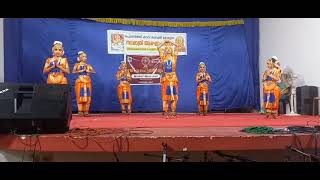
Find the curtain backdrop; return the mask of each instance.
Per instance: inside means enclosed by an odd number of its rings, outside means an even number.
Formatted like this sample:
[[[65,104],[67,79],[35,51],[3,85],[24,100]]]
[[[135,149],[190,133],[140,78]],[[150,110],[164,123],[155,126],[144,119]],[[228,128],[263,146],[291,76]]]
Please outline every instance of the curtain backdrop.
[[[165,27],[130,25],[105,23],[82,19],[44,18],[4,18],[5,62],[5,82],[46,83],[46,75],[42,73],[45,60],[52,54],[51,49],[53,41],[58,40],[64,42],[65,53],[71,69],[76,62],[77,52],[84,49],[88,55],[88,61],[95,69],[98,74],[92,75],[93,91],[91,110],[109,112],[120,111],[120,106],[117,95],[117,81],[115,75],[123,55],[113,55],[107,53],[107,29],[118,30],[160,32],[176,32],[187,33],[188,55],[178,57],[177,68],[177,73],[179,80],[179,99],[177,107],[178,112],[197,112],[195,75],[200,61],[204,61],[207,65],[207,70],[213,78],[213,83],[209,85],[210,97],[210,108],[215,110],[235,108],[245,108],[249,107],[260,108],[259,91],[259,24],[258,19],[244,19],[244,24],[236,25],[201,27]],[[153,112],[162,111],[161,87],[157,85],[150,86],[133,86],[133,111]],[[206,18],[142,18],[147,20],[174,21],[198,21],[231,20],[227,18],[222,19]],[[77,75],[68,73],[67,77],[70,85],[74,86]],[[75,93],[73,89],[73,109],[77,111]]]

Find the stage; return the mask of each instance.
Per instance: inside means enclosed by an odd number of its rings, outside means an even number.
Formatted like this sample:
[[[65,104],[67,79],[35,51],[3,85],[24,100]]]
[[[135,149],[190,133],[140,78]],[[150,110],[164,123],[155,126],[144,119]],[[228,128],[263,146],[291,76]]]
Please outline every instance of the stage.
[[[211,113],[206,116],[202,116],[192,113],[178,113],[177,118],[167,118],[159,113],[134,113],[129,115],[112,113],[110,114],[93,114],[88,117],[82,117],[74,115],[69,128],[73,130],[68,133],[32,136],[1,135],[0,148],[11,150],[31,150],[51,152],[134,152],[163,151],[162,143],[167,143],[170,149],[174,151],[202,151],[225,150],[274,150],[285,149],[289,145],[306,148],[315,148],[314,134],[285,134],[281,135],[277,134],[252,134],[240,132],[241,129],[250,126],[270,126],[274,127],[299,126],[312,126],[320,124],[319,116],[310,116],[306,115],[296,116],[290,116],[282,115],[276,119],[267,118],[263,115],[256,113]]]

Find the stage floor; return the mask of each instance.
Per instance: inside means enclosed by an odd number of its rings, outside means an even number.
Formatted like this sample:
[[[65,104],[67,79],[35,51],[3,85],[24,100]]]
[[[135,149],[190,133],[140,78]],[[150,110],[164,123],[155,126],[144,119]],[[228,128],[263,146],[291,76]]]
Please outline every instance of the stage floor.
[[[282,115],[275,119],[269,118],[268,120],[264,115],[256,113],[212,113],[205,116],[201,116],[194,113],[178,113],[175,118],[167,118],[160,113],[134,113],[129,115],[123,114],[93,114],[88,117],[74,115],[70,127],[71,129],[78,128],[134,128],[138,127],[153,128],[173,128],[196,127],[235,127],[258,126],[291,126],[296,125],[305,126],[309,125],[320,124],[320,118],[317,116],[299,115],[301,116],[290,116]]]
[[[319,116],[287,116],[283,115],[276,119],[266,119],[264,115],[258,114],[246,114],[216,113],[205,116],[189,113],[184,113],[178,114],[176,118],[165,118],[159,113],[153,113],[137,114],[135,113],[130,115],[116,114],[93,114],[88,117],[73,116],[70,128],[74,130],[90,128],[106,128],[109,133],[98,136],[79,136],[70,136],[70,133],[60,134],[41,135],[37,137],[27,136],[0,135],[0,148],[15,150],[30,150],[54,152],[135,152],[162,151],[162,143],[167,143],[171,150],[176,151],[184,151],[182,150],[195,151],[230,150],[269,150],[286,149],[288,145],[306,148],[315,148],[314,134],[285,134],[281,135],[277,134],[250,134],[239,131],[247,126],[262,126],[283,127],[296,125],[305,126],[312,126],[320,124],[320,120]],[[316,143],[320,148],[320,142]],[[318,142],[320,138],[316,138]]]

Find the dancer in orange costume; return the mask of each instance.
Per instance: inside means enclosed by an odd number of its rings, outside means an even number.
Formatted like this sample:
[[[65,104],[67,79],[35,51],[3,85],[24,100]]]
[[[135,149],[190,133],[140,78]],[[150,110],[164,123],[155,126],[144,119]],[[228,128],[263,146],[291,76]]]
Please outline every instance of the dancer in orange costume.
[[[132,97],[130,82],[131,80],[131,75],[129,71],[125,62],[126,61],[123,61],[120,66],[118,71],[116,75],[117,78],[120,82],[118,86],[118,94],[119,100],[121,105],[122,113],[131,113]]]
[[[279,85],[280,82],[281,84],[281,77],[280,79],[282,72],[282,71],[280,67],[280,63],[277,57],[275,56],[273,56],[272,59],[273,59],[274,69],[274,74],[276,74],[279,78],[277,82],[277,85],[274,91],[275,91],[275,101],[277,109],[279,109],[281,94],[281,89]],[[277,113],[278,115],[278,110]]]
[[[170,102],[171,104],[171,111],[172,111],[171,115],[174,116],[176,115],[176,106],[178,99],[178,80],[175,74],[176,73],[166,73],[164,77],[163,77],[161,81],[162,85],[162,91],[163,109],[165,114],[168,115],[169,105]]]
[[[211,77],[206,71],[206,67],[205,63],[201,62],[200,61],[199,67],[199,71],[196,75],[197,87],[197,99],[199,114],[202,115],[200,114],[206,115],[208,111],[209,100],[208,97],[208,83],[211,82],[212,82]]]
[[[64,50],[62,42],[58,41],[54,41],[52,49],[53,57],[47,59],[45,63],[43,71],[44,73],[48,73],[47,83],[50,84],[68,84],[67,79],[65,76],[66,73],[70,73],[69,66],[67,59],[68,58],[63,57],[64,53]]]
[[[162,63],[164,67],[164,74],[161,81],[162,85],[162,92],[163,110],[165,115],[170,115],[175,116],[176,114],[176,107],[178,99],[178,82],[179,84],[178,78],[176,74],[176,65],[178,54],[178,52],[179,46],[172,42],[168,41],[164,41],[158,48],[159,54],[162,61]],[[171,113],[167,112],[169,111],[169,103],[171,103]],[[164,49],[162,48],[164,45]]]
[[[77,100],[78,110],[78,114],[88,116],[91,102],[92,94],[92,84],[90,76],[90,73],[96,73],[92,66],[91,65],[87,63],[87,54],[83,51],[79,51],[77,60],[78,62],[74,65],[73,72],[78,74],[78,77],[75,83],[75,89]]]
[[[276,69],[275,65],[276,59],[272,58],[267,60],[267,71],[266,69],[263,75],[263,91],[264,105],[264,109],[265,107],[267,117],[269,117],[271,114],[273,118],[276,118],[276,114],[278,113],[279,103],[281,93],[280,89],[278,85],[278,81],[280,80],[280,71]]]

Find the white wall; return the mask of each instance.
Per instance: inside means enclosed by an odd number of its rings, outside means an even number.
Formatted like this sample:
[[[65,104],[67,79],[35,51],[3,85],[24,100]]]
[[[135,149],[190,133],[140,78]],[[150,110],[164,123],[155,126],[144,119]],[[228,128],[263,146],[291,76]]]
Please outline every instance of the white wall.
[[[288,65],[299,77],[298,86],[306,85],[313,86],[320,86],[320,18],[260,18],[260,77],[266,68],[266,60],[275,54],[279,59],[283,70]]]
[[[3,33],[3,18],[0,18],[0,82],[3,82],[4,80],[4,42],[3,38],[4,40]]]
[[[302,84],[309,85],[320,86],[320,18],[291,18],[287,19],[283,18],[262,18],[260,21],[260,66],[261,70],[265,70],[265,63],[266,59],[274,55],[275,55],[279,58],[282,68],[289,66],[293,69],[294,72],[301,75],[306,83]]]

